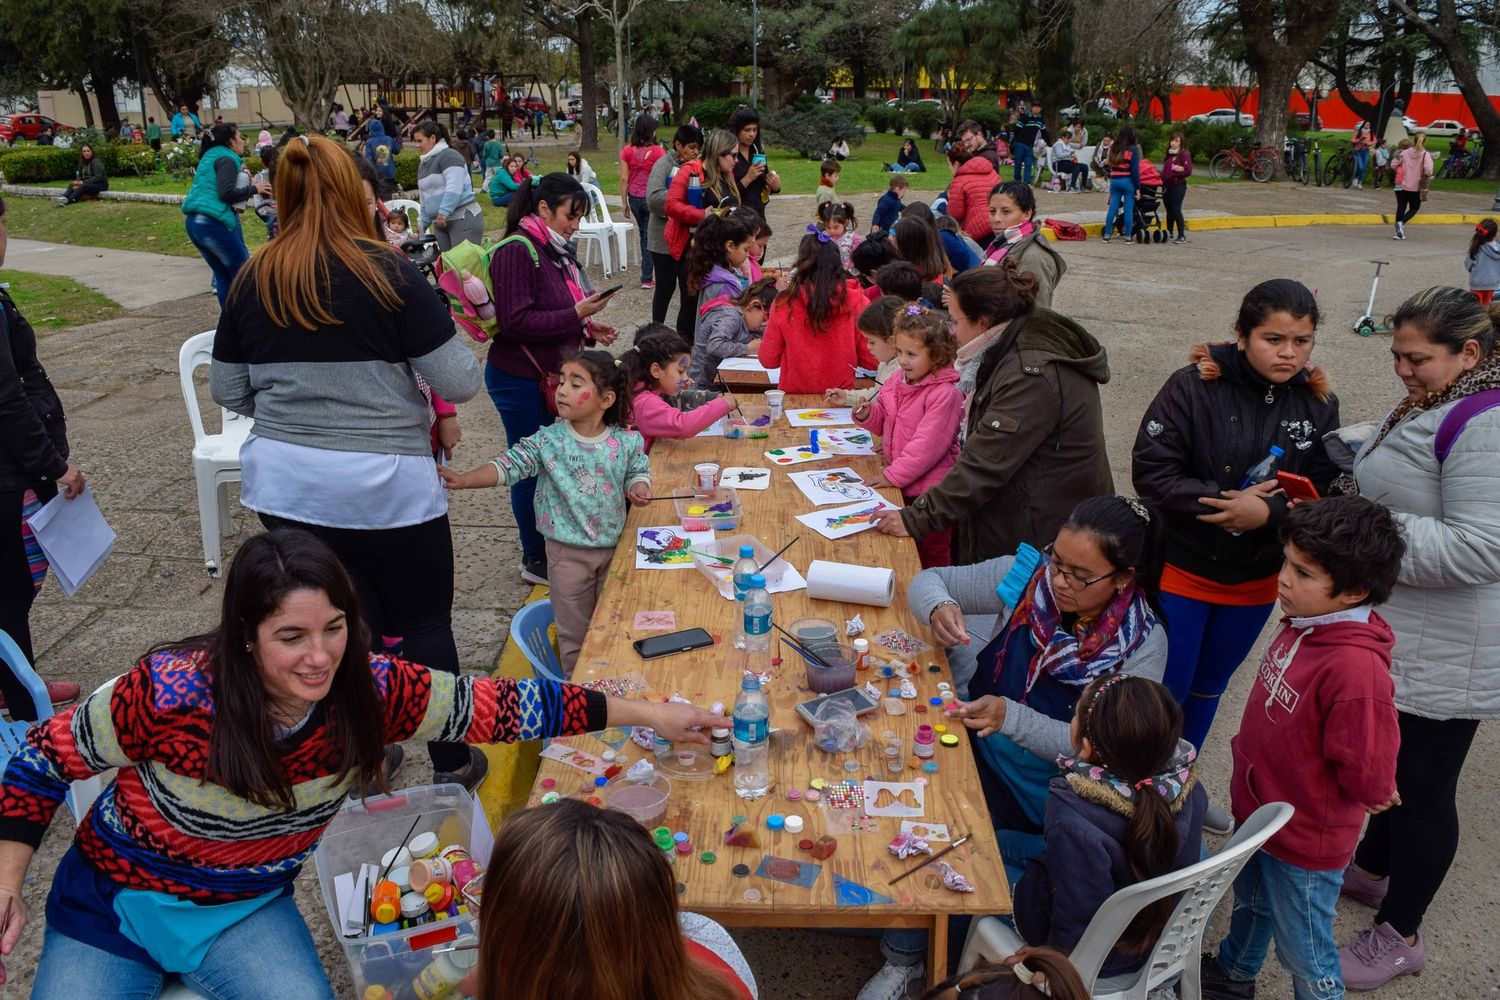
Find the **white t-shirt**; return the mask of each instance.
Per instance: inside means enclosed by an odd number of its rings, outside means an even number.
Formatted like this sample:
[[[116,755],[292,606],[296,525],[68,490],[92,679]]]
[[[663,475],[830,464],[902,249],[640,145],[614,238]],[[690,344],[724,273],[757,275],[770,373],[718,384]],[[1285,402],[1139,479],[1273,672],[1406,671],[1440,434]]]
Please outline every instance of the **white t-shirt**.
[[[280,518],[320,526],[367,530],[403,527],[424,523],[447,514],[447,496],[431,457],[327,450],[275,440],[251,434],[240,451],[243,476],[241,503],[252,510]]]

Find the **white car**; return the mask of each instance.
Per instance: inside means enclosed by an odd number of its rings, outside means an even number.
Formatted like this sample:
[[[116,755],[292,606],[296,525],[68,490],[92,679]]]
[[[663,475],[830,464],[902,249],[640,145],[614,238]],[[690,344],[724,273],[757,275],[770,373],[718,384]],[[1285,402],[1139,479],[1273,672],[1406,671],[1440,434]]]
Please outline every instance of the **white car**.
[[[886,106],[891,108],[906,107],[913,107],[921,105],[926,105],[941,109],[942,105],[941,100],[929,98],[915,99],[910,99],[904,102],[897,98],[886,101]]]
[[[1406,126],[1409,134],[1419,131],[1425,131],[1429,137],[1454,137],[1466,131],[1466,127],[1456,120],[1438,119],[1425,126],[1418,126],[1413,123]]]
[[[1102,98],[1095,102],[1095,108],[1100,115],[1110,118],[1119,118],[1119,113],[1111,98]],[[1080,108],[1076,105],[1061,109],[1059,113],[1062,118],[1067,119],[1079,117],[1080,113]]]
[[[1192,116],[1188,120],[1192,122],[1205,122],[1213,124],[1236,124],[1236,111],[1232,108],[1219,108],[1206,113]],[[1254,127],[1255,119],[1252,114],[1240,112],[1238,116],[1238,125],[1246,127]]]

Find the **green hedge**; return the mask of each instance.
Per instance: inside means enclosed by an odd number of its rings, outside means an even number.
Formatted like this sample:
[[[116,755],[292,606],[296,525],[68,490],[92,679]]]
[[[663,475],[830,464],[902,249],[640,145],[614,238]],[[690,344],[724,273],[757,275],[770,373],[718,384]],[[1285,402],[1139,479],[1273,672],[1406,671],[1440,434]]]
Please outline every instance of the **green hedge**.
[[[935,106],[928,104],[913,104],[906,109],[906,117],[908,126],[917,133],[920,138],[924,140],[930,139],[935,131],[941,118],[941,110]]]
[[[891,132],[900,135],[904,130],[906,122],[906,115],[902,109],[888,106],[883,103],[871,105],[863,114],[877,133]]]
[[[727,128],[730,116],[739,106],[748,104],[748,100],[732,96],[720,98],[709,98],[696,101],[687,107],[683,121],[695,118],[705,133],[709,130]],[[766,111],[763,107],[758,110],[763,121],[766,115]]]
[[[22,184],[74,178],[80,156],[75,150],[43,146],[27,146],[3,151],[0,155],[0,169],[9,183]]]

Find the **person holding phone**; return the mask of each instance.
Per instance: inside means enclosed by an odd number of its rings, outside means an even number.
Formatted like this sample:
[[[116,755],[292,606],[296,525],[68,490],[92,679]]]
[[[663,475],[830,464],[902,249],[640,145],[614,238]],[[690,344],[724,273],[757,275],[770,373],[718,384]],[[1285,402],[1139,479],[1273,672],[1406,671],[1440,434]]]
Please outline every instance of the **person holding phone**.
[[[1190,352],[1190,364],[1172,375],[1145,412],[1133,452],[1133,481],[1140,495],[1167,513],[1167,563],[1162,582],[1162,601],[1169,624],[1170,653],[1164,683],[1184,705],[1184,737],[1201,748],[1231,676],[1253,647],[1277,600],[1277,575],[1284,560],[1277,530],[1289,502],[1273,476],[1264,482],[1246,485],[1247,472],[1265,460],[1273,445],[1283,450],[1276,469],[1304,476],[1323,494],[1339,472],[1324,448],[1322,437],[1339,426],[1339,405],[1326,374],[1310,364],[1319,313],[1312,291],[1292,279],[1273,279],[1251,288],[1238,309],[1235,341],[1199,345]],[[1227,815],[1212,808],[1208,828],[1216,833],[1228,824]]]
[[[731,113],[728,130],[735,136],[736,143],[733,173],[740,190],[740,204],[765,217],[770,196],[781,191],[781,181],[778,174],[769,168],[767,157],[759,136],[759,115],[752,107],[742,106]]]

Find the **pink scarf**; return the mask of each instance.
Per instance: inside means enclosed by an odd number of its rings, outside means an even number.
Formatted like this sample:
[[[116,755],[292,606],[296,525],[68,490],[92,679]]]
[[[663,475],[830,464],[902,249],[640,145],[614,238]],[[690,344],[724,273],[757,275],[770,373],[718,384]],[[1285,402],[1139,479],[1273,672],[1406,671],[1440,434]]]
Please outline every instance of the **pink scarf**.
[[[984,266],[992,266],[998,264],[1006,255],[1012,246],[1036,232],[1037,228],[1033,220],[1029,219],[1019,225],[1011,227],[1005,230],[1001,237],[992,243],[983,262]]]
[[[519,227],[541,244],[550,246],[561,256],[563,277],[574,303],[582,301],[589,294],[584,287],[585,278],[572,245],[549,227],[536,214],[528,214],[521,219]],[[582,322],[586,336],[592,336],[591,318],[586,318]]]

